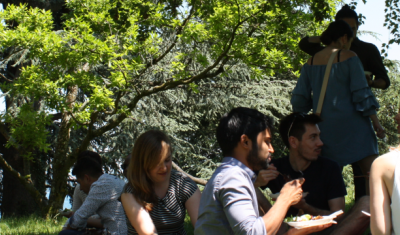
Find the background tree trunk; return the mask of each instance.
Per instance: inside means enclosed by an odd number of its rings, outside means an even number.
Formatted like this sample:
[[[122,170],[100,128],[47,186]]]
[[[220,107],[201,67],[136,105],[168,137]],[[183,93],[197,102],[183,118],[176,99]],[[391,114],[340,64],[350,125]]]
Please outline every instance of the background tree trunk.
[[[14,175],[11,174],[7,171],[3,170],[3,181],[2,179],[3,187],[1,209],[1,214],[2,218],[4,217],[19,216],[27,216],[34,213],[39,211],[38,206],[27,190]],[[23,159],[14,148],[5,148],[4,146],[6,142],[5,138],[0,135],[0,151],[3,155],[3,156],[12,167],[18,171],[22,173],[23,172]]]

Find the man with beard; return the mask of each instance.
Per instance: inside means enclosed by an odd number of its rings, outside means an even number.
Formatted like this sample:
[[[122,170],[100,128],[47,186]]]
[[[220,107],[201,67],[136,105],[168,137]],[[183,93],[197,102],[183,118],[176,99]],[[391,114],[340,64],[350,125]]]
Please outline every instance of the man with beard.
[[[259,213],[258,198],[265,199],[260,190],[255,188],[253,184],[257,178],[254,172],[266,168],[274,150],[271,144],[272,138],[271,132],[272,126],[271,118],[253,109],[243,108],[235,108],[221,118],[216,135],[224,157],[222,163],[216,170],[208,182],[203,191],[200,203],[198,218],[195,228],[195,235],[226,234],[276,234],[280,227],[289,207],[298,203],[302,196],[302,189],[303,179],[294,180],[285,184],[280,191],[280,195],[272,208],[263,208],[267,213],[261,217]],[[286,234],[307,234],[325,229],[331,224],[297,230],[292,228]]]
[[[304,178],[305,182],[302,187],[304,191],[307,195],[297,203],[292,205],[288,211],[287,216],[298,215],[300,209],[307,214],[315,216],[320,215],[327,215],[340,210],[345,210],[345,200],[346,190],[339,165],[335,162],[329,159],[320,156],[323,143],[320,138],[320,131],[317,124],[322,121],[320,117],[314,114],[308,115],[301,113],[294,113],[287,116],[282,119],[279,127],[279,131],[283,141],[289,150],[289,155],[284,157],[272,160],[270,167],[266,170],[260,170],[256,185],[265,185],[274,193],[279,192],[288,179]],[[369,211],[369,197],[366,196],[361,198],[347,215],[341,216],[336,220],[340,223],[318,233],[321,234],[363,234],[369,223],[369,218],[360,211]]]

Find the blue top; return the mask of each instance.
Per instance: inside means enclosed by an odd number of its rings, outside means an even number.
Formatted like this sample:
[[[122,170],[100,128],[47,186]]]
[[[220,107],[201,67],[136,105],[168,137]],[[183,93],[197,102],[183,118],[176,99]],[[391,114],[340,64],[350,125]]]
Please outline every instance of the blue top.
[[[267,233],[263,219],[259,215],[257,198],[255,189],[253,184],[256,179],[255,173],[235,158],[229,157],[225,157],[222,163],[215,171],[202,192],[198,217],[195,228],[194,235],[207,235],[216,234],[220,235],[231,234],[243,235],[247,234],[258,235],[266,235]]]
[[[376,109],[379,105],[369,87],[366,80],[361,62],[358,57],[354,56],[342,62],[333,64],[321,113],[322,122],[318,124],[321,131],[321,139],[324,143],[321,155],[336,161],[342,166],[352,163],[374,154],[378,154],[377,140],[369,116],[376,113]],[[302,69],[300,77],[292,93],[291,103],[295,112],[309,112],[311,109],[316,110],[325,72],[326,65],[311,65],[305,64]]]

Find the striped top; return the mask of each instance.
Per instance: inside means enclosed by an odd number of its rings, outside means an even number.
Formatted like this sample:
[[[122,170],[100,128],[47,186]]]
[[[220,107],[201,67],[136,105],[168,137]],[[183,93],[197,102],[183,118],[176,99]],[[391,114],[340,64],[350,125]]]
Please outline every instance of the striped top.
[[[197,185],[190,178],[175,170],[172,170],[168,190],[164,198],[158,200],[158,202],[149,213],[152,220],[157,230],[157,234],[182,235],[186,235],[186,231],[184,229],[184,221],[186,213],[185,202],[194,194],[197,189]],[[137,234],[136,230],[132,226],[128,219],[127,220],[128,234]],[[128,182],[124,188],[123,193],[132,193],[133,189]]]

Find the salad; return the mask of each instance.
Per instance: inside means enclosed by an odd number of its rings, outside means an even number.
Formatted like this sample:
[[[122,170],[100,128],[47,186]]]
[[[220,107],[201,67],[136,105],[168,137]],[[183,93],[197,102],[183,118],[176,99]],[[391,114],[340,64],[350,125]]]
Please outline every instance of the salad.
[[[307,214],[305,214],[301,216],[294,216],[293,218],[293,216],[285,218],[284,222],[301,222],[305,221],[316,220],[323,219],[323,216],[319,215],[318,216],[314,216]]]

